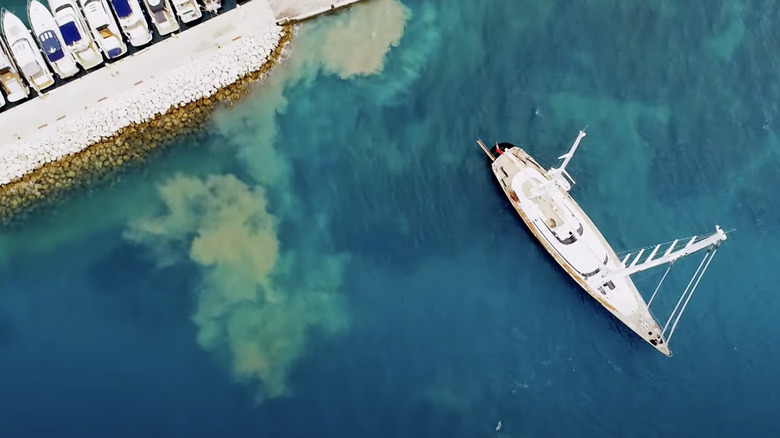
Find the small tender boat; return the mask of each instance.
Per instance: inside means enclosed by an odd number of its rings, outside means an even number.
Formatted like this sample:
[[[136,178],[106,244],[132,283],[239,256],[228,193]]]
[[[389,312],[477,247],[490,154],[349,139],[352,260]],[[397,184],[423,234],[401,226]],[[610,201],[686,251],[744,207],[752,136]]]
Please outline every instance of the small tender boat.
[[[78,0],[84,12],[87,23],[92,31],[93,37],[105,55],[110,59],[115,59],[120,57],[127,53],[127,47],[122,39],[119,27],[108,7],[106,0]]]
[[[217,14],[219,9],[223,6],[221,0],[201,0],[204,6],[204,9],[208,12],[213,15]]]
[[[663,354],[672,356],[668,344],[687,305],[720,245],[728,236],[718,225],[712,234],[676,240],[627,253],[619,257],[600,231],[569,193],[574,181],[565,169],[586,132],[580,131],[569,152],[558,158],[564,160],[559,167],[546,170],[522,149],[508,143],[497,144],[495,149],[496,157],[481,141],[477,142],[491,160],[491,168],[501,189],[535,238],[580,287],[629,328]],[[650,310],[650,306],[673,264],[680,259],[703,250],[707,251],[664,325],[660,326]],[[666,272],[647,303],[640,294],[631,277],[635,273],[663,265],[667,266]]]
[[[59,27],[60,33],[66,46],[68,47],[75,57],[77,62],[85,69],[90,69],[100,65],[103,61],[103,57],[97,45],[93,40],[84,18],[74,0],[49,0],[49,6]]]
[[[202,15],[200,8],[196,0],[172,0],[172,3],[179,17],[183,23],[189,23],[196,20],[200,19]]]
[[[2,37],[0,39],[0,85],[5,93],[9,102],[16,102],[29,97],[29,89],[22,79],[18,69]]]
[[[79,72],[78,66],[71,52],[65,45],[56,22],[50,11],[42,4],[36,0],[31,0],[28,4],[28,17],[34,34],[40,45],[49,64],[58,76],[63,79],[73,76]]]
[[[159,35],[164,35],[169,34],[179,29],[179,25],[172,8],[168,0],[144,0],[152,21]]]
[[[7,10],[2,10],[2,26],[4,36],[12,55],[28,83],[39,92],[49,87],[54,84],[54,78],[30,32],[19,18],[15,15]]]
[[[118,18],[119,24],[131,45],[138,47],[148,44],[152,41],[152,34],[142,10],[137,0],[110,0],[111,5],[115,13]]]

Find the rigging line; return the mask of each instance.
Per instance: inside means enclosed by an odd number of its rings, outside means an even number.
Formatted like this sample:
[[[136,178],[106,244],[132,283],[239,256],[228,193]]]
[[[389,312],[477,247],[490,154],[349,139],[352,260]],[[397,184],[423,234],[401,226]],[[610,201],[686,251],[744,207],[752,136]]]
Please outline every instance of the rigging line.
[[[685,242],[689,241],[692,237],[700,237],[697,235],[692,235],[690,236],[684,237],[670,240],[666,242],[656,244],[652,244],[644,247],[636,248],[631,250],[625,251],[621,251],[616,253],[621,259],[625,255],[640,251],[640,250],[644,249],[646,250],[660,245],[663,246],[670,244],[676,241]],[[709,237],[714,233],[704,236]]]
[[[671,329],[666,341],[668,343],[675,331],[677,325],[685,309],[700,281],[717,251],[717,246],[712,252],[709,257],[707,263],[699,276],[695,284],[678,315],[676,320]]]
[[[689,290],[695,279],[698,275],[703,266],[708,258],[711,251],[709,251],[702,260],[697,268],[697,269],[681,295],[681,296],[673,310],[664,326],[662,332],[662,336],[665,332],[671,322],[679,307]]]
[[[698,235],[691,235],[686,237],[682,237],[664,242],[634,249],[626,251],[616,251],[616,254],[622,259],[626,255],[637,252],[643,249],[647,250],[654,247],[659,245],[664,246],[673,242],[676,240],[681,242],[685,242],[689,241],[692,237],[699,237],[694,243],[710,237],[718,233],[710,233],[702,236]],[[733,228],[723,232],[726,234],[736,231],[737,229]]]
[[[658,284],[649,301],[648,302],[647,307],[649,307],[655,297],[661,286],[668,274],[673,264],[673,262],[668,264],[668,266],[662,278]]]

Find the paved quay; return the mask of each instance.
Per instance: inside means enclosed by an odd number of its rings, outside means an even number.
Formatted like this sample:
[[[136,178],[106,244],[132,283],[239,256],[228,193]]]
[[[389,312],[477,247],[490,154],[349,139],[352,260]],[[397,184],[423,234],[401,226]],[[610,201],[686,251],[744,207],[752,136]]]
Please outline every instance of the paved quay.
[[[277,24],[292,23],[305,20],[329,12],[344,8],[365,0],[268,0],[271,7],[277,18]]]
[[[284,48],[294,35],[293,24],[320,14],[326,14],[354,4],[361,0],[344,0],[325,7],[322,0],[245,0],[191,28],[54,88],[43,95],[4,108],[0,115],[0,223],[8,224],[24,217],[38,206],[63,200],[62,195],[75,188],[102,181],[120,167],[142,162],[151,151],[169,144],[178,136],[194,132],[220,102],[232,103],[248,93],[248,86],[265,77],[282,57]]]
[[[162,41],[115,62],[15,107],[0,113],[0,150],[18,141],[52,133],[58,122],[79,116],[85,111],[119,95],[130,92],[146,83],[154,83],[157,77],[191,62],[196,58],[217,53],[224,47],[245,35],[257,33],[261,29],[275,27],[276,18],[266,0],[252,0],[252,1],[211,19],[188,31]]]

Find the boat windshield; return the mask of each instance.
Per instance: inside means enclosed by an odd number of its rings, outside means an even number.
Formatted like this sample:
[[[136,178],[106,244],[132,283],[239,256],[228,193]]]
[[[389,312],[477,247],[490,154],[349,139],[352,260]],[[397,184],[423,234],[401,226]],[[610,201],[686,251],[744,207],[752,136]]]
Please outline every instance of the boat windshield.
[[[111,0],[112,4],[114,7],[116,13],[119,18],[124,18],[128,17],[132,15],[132,10],[130,5],[127,0]]]
[[[65,44],[69,46],[73,45],[81,41],[82,37],[79,30],[74,21],[70,21],[60,26],[60,28]]]

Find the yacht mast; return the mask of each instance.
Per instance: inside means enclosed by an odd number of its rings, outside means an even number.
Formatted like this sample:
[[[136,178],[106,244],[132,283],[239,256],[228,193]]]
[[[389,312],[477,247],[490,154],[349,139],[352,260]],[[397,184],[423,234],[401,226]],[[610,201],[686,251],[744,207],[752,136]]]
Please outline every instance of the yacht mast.
[[[667,244],[657,244],[643,262],[639,262],[646,249],[641,249],[634,254],[630,253],[624,257],[621,263],[622,268],[607,273],[607,277],[627,276],[665,264],[669,264],[666,271],[654,291],[647,305],[648,310],[675,261],[702,250],[707,251],[667,319],[661,330],[661,334],[665,339],[668,345],[686,308],[719,247],[721,242],[727,239],[727,234],[717,225],[715,233],[705,236],[692,236],[683,247],[676,249],[675,248],[680,239],[675,239],[661,255],[656,257],[660,249]]]
[[[623,268],[609,273],[614,276],[627,276],[668,263],[674,263],[675,261],[699,251],[718,245],[727,238],[726,233],[718,226],[716,226],[716,232],[706,237],[697,236],[693,236],[684,247],[678,249],[674,249],[679,239],[672,242],[668,249],[659,257],[654,258],[660,249],[664,244],[657,245],[646,259],[640,263],[640,259],[644,253],[645,249],[640,250],[629,265],[625,265],[633,254],[628,254],[622,261]]]

